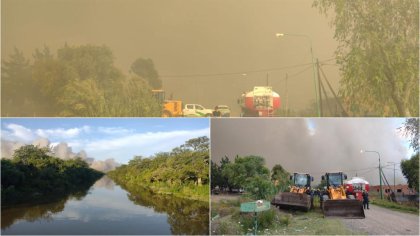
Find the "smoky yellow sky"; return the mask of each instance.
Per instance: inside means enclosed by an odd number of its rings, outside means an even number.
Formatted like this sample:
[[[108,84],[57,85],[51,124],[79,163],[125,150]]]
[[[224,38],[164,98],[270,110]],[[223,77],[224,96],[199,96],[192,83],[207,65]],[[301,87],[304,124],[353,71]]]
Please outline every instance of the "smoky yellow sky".
[[[15,46],[22,51],[30,58],[35,49],[47,45],[54,51],[66,43],[70,45],[91,44],[109,46],[114,53],[116,66],[128,75],[131,63],[138,57],[152,58],[163,82],[167,95],[172,94],[174,99],[179,99],[186,103],[198,103],[211,108],[219,104],[230,105],[234,115],[239,115],[239,106],[236,101],[244,91],[252,90],[253,86],[266,85],[268,72],[268,82],[284,101],[288,94],[289,108],[293,110],[302,110],[315,100],[313,72],[309,65],[278,70],[251,72],[258,70],[306,64],[311,62],[310,41],[304,37],[289,37],[276,38],[275,33],[303,34],[308,35],[312,40],[314,56],[321,61],[333,58],[337,43],[333,38],[334,30],[329,26],[330,19],[320,14],[316,8],[312,8],[312,0],[178,0],[173,1],[153,0],[1,0],[2,59],[7,58]],[[339,77],[338,67],[333,65],[324,65],[324,70],[333,87],[337,90]],[[286,92],[286,73],[289,77]],[[214,76],[197,76],[210,74],[219,74]],[[327,63],[335,64],[334,60]]]

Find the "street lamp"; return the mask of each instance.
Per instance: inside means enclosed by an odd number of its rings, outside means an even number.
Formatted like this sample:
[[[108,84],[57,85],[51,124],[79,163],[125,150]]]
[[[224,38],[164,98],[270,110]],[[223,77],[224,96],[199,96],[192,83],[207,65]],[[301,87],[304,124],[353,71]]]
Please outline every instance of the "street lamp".
[[[379,158],[379,173],[380,189],[380,195],[382,200],[383,198],[382,185],[382,181],[381,170],[380,153],[376,151],[361,150],[360,152],[362,153],[367,152],[372,152],[377,154]]]
[[[315,64],[314,59],[312,46],[312,42],[311,38],[307,35],[303,34],[296,34],[276,33],[276,37],[278,38],[286,36],[299,37],[304,37],[308,39],[310,43],[310,50],[312,59],[313,75],[315,92],[317,109],[318,117],[320,117],[321,116],[320,111],[319,98],[318,100],[317,86],[315,68]]]
[[[387,163],[395,165],[394,166],[394,193],[396,189],[395,181],[395,178],[396,164],[400,164],[399,163],[391,162],[387,162]]]

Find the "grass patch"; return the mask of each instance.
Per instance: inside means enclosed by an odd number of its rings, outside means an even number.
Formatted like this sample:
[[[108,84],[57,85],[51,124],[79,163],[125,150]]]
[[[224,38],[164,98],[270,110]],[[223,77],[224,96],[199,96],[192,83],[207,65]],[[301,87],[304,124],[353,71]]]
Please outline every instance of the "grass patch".
[[[419,208],[414,206],[409,206],[393,202],[387,200],[379,199],[373,199],[369,202],[372,204],[386,208],[409,213],[418,214],[419,212]]]
[[[277,235],[281,234],[292,235],[350,235],[355,233],[350,230],[344,225],[340,219],[324,218],[322,212],[318,209],[308,212],[288,212],[278,211],[278,215],[280,216],[278,224],[276,223],[273,224],[274,227],[259,230],[259,232],[269,235]]]
[[[348,229],[340,219],[334,218],[324,218],[321,209],[318,207],[308,212],[292,211],[283,211],[273,207],[268,211],[258,214],[258,234],[269,235],[344,235],[359,234],[359,232],[354,232]],[[249,199],[239,198],[236,200],[222,200],[218,202],[212,202],[211,214],[220,216],[211,221],[211,233],[220,235],[227,234],[233,234],[237,235],[252,234],[254,230],[253,214],[243,213],[239,213],[239,207],[241,202],[249,201]]]

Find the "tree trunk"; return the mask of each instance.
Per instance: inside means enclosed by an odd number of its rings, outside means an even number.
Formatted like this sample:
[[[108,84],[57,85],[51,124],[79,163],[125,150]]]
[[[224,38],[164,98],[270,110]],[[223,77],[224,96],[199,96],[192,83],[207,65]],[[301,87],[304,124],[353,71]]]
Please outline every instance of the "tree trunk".
[[[394,103],[396,106],[399,116],[404,117],[411,117],[411,114],[408,108],[409,107],[405,105],[407,104],[400,98],[394,90],[392,93],[392,99],[394,102]]]

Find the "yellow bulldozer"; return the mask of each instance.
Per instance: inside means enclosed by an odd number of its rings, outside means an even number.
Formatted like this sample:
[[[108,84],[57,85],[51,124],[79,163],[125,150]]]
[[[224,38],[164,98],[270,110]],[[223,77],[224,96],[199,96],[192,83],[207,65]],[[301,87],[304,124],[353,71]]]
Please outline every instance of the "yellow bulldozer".
[[[354,218],[356,219],[361,218],[365,218],[362,202],[358,200],[351,194],[346,194],[346,190],[343,183],[344,180],[347,179],[347,175],[346,175],[341,172],[334,173],[327,173],[321,178],[326,184],[325,188],[320,197],[321,203],[321,208],[323,211],[325,217],[333,217]]]
[[[313,177],[308,174],[295,173],[289,178],[292,180],[293,184],[288,192],[279,192],[272,200],[271,204],[284,209],[298,209],[308,211],[313,207],[313,193],[311,187],[311,182],[313,181]]]
[[[182,101],[178,100],[172,100],[172,97],[170,100],[166,100],[165,97],[165,91],[161,89],[157,89],[159,90],[152,90],[152,93],[155,98],[162,104],[162,117],[178,117],[183,116],[182,109],[183,109],[182,105]]]

